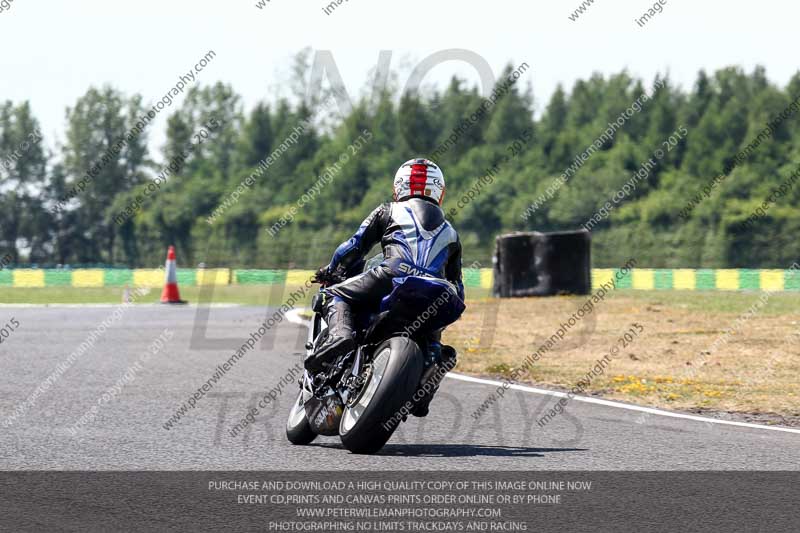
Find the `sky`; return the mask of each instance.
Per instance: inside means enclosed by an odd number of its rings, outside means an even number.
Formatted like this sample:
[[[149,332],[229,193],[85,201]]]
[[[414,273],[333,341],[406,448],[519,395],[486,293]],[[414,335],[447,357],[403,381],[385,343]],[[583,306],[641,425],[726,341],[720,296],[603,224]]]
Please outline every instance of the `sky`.
[[[442,50],[463,49],[486,61],[497,76],[506,63],[531,65],[520,81],[531,85],[540,110],[559,83],[569,88],[574,81],[598,72],[607,75],[625,70],[650,82],[657,73],[669,73],[672,82],[690,90],[700,68],[710,71],[736,64],[748,71],[762,64],[772,82],[784,86],[800,66],[793,49],[800,4],[783,0],[768,0],[758,3],[741,0],[662,0],[661,11],[641,26],[635,21],[656,3],[648,0],[595,0],[575,21],[570,18],[582,1],[440,0],[345,0],[327,15],[323,8],[333,0],[264,0],[260,10],[256,0],[211,1],[207,0],[12,0],[0,0],[0,100],[29,101],[50,147],[64,137],[65,111],[91,86],[111,85],[127,94],[138,93],[153,104],[210,49],[217,55],[199,76],[199,83],[227,82],[242,96],[245,110],[262,100],[271,101],[290,94],[287,85],[294,55],[301,50],[330,51],[352,97],[361,93],[382,49],[392,52],[391,66],[399,70],[398,83],[403,86],[415,64]],[[423,80],[426,85],[444,85],[454,74],[478,84],[477,70],[464,61],[446,61],[433,68]],[[160,153],[167,113],[162,113],[151,130],[150,149]]]

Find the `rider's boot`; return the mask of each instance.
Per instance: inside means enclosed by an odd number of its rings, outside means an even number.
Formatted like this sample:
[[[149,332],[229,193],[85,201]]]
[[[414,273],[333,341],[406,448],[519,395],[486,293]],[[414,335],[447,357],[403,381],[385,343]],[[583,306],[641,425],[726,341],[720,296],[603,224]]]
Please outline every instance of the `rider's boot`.
[[[441,350],[441,360],[440,367],[431,379],[428,386],[430,389],[415,405],[411,412],[414,417],[426,417],[429,413],[429,407],[432,400],[446,374],[456,366],[457,358],[456,350],[452,347],[448,345],[442,345]]]
[[[304,365],[309,372],[315,373],[324,369],[323,363],[330,363],[338,357],[355,349],[355,341],[353,337],[353,319],[350,307],[345,301],[336,296],[326,302],[326,316],[325,320],[328,326],[328,335],[315,352],[306,358]]]

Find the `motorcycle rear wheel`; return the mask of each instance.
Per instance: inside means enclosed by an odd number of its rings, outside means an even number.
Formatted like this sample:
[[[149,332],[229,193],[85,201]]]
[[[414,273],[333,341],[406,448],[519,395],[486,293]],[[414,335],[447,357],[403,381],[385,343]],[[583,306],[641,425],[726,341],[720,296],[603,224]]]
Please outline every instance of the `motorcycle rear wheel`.
[[[390,438],[400,422],[401,410],[412,397],[418,387],[422,372],[422,355],[416,343],[405,337],[394,337],[379,345],[375,352],[371,370],[364,385],[357,396],[346,404],[339,427],[340,438],[345,448],[354,453],[361,454],[372,454],[380,450]]]

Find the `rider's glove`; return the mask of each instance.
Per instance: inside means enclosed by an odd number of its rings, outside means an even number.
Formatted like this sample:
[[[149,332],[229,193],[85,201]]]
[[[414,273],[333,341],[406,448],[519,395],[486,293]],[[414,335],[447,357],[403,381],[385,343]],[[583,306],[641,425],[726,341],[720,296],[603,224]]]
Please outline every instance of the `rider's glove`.
[[[323,283],[329,281],[330,277],[330,273],[327,265],[318,269],[311,279],[311,283]]]

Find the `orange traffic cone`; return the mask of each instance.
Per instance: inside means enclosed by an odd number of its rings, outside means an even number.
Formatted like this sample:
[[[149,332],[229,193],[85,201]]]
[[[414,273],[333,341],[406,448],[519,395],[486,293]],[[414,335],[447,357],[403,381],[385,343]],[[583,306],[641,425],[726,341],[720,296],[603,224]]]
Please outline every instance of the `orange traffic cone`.
[[[183,304],[187,302],[180,299],[177,281],[176,258],[174,246],[169,246],[165,268],[166,272],[166,279],[164,288],[161,297],[161,303],[176,304]]]

